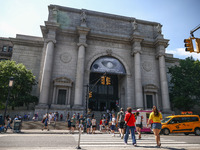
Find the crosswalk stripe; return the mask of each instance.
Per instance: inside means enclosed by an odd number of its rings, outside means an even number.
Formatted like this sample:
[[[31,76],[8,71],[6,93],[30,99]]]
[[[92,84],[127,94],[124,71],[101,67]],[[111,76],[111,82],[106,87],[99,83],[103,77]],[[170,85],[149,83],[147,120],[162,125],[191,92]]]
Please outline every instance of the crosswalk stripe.
[[[84,144],[87,143],[91,144],[98,143],[104,143],[108,144],[111,143],[109,144],[115,143],[120,144],[124,144],[124,142],[123,141],[119,142],[111,142],[101,141],[95,142],[97,141],[91,141],[93,142],[89,141],[85,142],[81,141],[80,143]],[[138,142],[137,140],[137,144],[141,143],[141,144],[145,143],[146,144],[150,143],[148,144],[155,143],[155,141],[153,142],[148,141],[142,142]],[[172,142],[163,142],[162,140],[162,144],[166,144],[177,143],[176,141]],[[179,144],[183,143],[187,143],[185,142],[178,142]]]
[[[122,144],[124,145],[98,145],[94,144],[96,145],[82,145],[80,146],[89,147],[122,147],[133,146],[131,144],[127,145]],[[170,144],[170,147],[192,147],[190,146],[195,147],[200,146],[200,144],[183,144],[185,145],[181,144]],[[138,147],[153,146],[157,145],[154,143],[155,144],[145,145],[138,145]],[[169,147],[169,145],[163,144],[162,143],[162,147]]]

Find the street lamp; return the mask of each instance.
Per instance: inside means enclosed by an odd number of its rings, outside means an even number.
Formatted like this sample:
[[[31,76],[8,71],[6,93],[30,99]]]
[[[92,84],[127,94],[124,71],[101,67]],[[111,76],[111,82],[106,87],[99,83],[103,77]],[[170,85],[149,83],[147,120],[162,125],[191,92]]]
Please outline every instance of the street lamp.
[[[6,105],[4,115],[4,120],[6,116],[7,106],[10,95],[10,90],[13,86],[14,82],[14,78],[12,77],[10,77],[9,82],[8,95],[6,102]]]

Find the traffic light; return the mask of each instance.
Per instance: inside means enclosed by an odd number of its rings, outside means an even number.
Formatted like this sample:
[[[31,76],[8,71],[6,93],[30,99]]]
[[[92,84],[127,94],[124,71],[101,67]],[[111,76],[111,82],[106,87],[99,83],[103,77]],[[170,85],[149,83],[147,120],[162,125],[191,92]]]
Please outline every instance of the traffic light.
[[[105,79],[106,77],[105,76],[101,76],[101,84],[104,85],[105,85]]]
[[[186,47],[185,51],[190,51],[190,53],[195,51],[194,50],[192,40],[191,38],[187,39],[184,39],[185,47]]]
[[[200,39],[198,38],[196,38],[195,43],[196,41],[196,45],[197,53],[200,53]]]
[[[92,92],[90,90],[89,94],[89,98],[92,98]]]
[[[110,85],[111,83],[111,78],[110,77],[106,77],[106,85]]]

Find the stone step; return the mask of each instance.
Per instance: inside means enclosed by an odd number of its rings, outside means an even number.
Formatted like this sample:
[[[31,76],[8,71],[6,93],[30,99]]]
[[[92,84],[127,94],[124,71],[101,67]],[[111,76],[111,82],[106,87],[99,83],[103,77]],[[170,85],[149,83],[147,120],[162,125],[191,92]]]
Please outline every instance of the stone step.
[[[42,129],[44,126],[44,124],[40,121],[22,121],[22,128],[20,129]],[[48,128],[51,129],[55,129],[62,130],[67,128],[67,124],[66,122],[58,121],[56,123],[54,122],[50,122],[52,123],[48,124]]]

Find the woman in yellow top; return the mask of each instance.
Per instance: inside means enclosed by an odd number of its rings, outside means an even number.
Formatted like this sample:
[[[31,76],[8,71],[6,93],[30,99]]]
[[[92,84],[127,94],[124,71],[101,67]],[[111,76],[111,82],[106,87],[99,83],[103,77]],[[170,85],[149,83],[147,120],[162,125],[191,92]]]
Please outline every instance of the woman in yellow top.
[[[152,128],[154,133],[157,144],[157,147],[160,147],[161,146],[160,137],[159,132],[160,134],[161,129],[161,125],[162,115],[158,110],[156,107],[157,106],[153,106],[152,112],[149,117],[149,119],[147,125],[148,126],[150,122],[154,122],[152,124]]]

